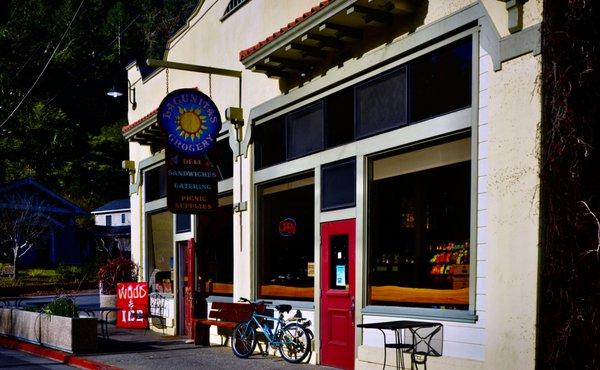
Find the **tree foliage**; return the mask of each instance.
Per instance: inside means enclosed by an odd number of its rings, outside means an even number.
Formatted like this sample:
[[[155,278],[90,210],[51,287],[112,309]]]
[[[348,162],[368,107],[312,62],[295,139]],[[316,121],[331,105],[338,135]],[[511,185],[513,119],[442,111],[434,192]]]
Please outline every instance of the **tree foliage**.
[[[126,124],[126,96],[115,99],[105,95],[112,86],[125,93],[127,85],[124,66],[131,60],[161,57],[168,36],[178,29],[198,2],[191,0],[140,0],[124,1],[85,0],[69,29],[67,27],[80,4],[80,0],[10,0],[0,2],[0,130],[0,183],[29,176],[42,182],[82,207],[90,209],[109,200],[127,196],[128,174],[120,168],[121,161],[127,158],[127,144],[120,132],[120,127]],[[56,53],[38,82],[11,118],[2,125],[32,86],[58,44]],[[66,35],[60,44],[61,37],[66,30]]]

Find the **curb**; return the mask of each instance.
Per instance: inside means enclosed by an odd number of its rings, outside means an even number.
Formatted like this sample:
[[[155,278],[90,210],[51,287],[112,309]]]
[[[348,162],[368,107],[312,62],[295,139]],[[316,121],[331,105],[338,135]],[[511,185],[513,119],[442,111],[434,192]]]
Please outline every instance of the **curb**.
[[[50,359],[69,365],[91,370],[121,370],[120,368],[110,365],[90,360],[75,356],[75,355],[52,349],[14,339],[4,337],[0,337],[0,346],[25,352],[38,356]]]

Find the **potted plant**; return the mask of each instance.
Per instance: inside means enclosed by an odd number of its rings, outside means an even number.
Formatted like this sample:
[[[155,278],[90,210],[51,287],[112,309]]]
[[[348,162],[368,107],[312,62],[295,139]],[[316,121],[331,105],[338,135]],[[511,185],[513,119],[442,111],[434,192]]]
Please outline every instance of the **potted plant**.
[[[66,296],[59,296],[42,308],[42,313],[49,315],[53,315],[65,317],[77,317],[78,313],[78,308],[74,301],[70,298]]]
[[[97,350],[97,319],[93,317],[78,317],[78,307],[71,298],[64,296],[59,296],[46,305],[41,310],[32,307],[25,309],[17,307],[6,307],[0,308],[0,335],[16,338],[72,353],[89,353]]]
[[[118,283],[136,281],[138,269],[135,263],[128,259],[121,256],[107,261],[106,263],[100,266],[98,274],[100,297],[100,307],[116,307],[116,289]],[[116,313],[111,313],[108,317],[109,320],[114,321],[116,317]]]

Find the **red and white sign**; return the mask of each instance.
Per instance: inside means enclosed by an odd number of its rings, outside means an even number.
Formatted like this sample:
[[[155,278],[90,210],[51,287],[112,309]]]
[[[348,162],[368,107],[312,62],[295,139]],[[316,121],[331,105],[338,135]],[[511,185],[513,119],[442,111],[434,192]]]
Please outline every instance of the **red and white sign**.
[[[130,282],[128,283],[117,283],[117,321],[116,326],[120,328],[148,328],[149,297],[148,296],[148,282]]]
[[[287,237],[294,236],[296,233],[297,226],[296,221],[292,218],[286,218],[279,222],[278,230],[279,229],[280,236]]]

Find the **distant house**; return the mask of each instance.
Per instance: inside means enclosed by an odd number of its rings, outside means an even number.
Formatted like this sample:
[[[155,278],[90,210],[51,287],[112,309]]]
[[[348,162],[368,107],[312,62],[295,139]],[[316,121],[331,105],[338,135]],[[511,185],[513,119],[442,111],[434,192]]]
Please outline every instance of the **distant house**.
[[[131,252],[130,243],[130,198],[111,201],[96,209],[91,212],[94,217],[95,224],[94,231],[94,240],[98,248],[112,256],[121,255],[129,257]]]
[[[77,230],[75,221],[77,217],[90,215],[87,212],[31,178],[16,180],[0,186],[0,210],[15,210],[30,207],[42,212],[49,225],[47,231],[39,238],[34,247],[19,260],[21,266],[45,266],[54,267],[60,263],[69,264],[80,264],[89,253],[87,238]]]

